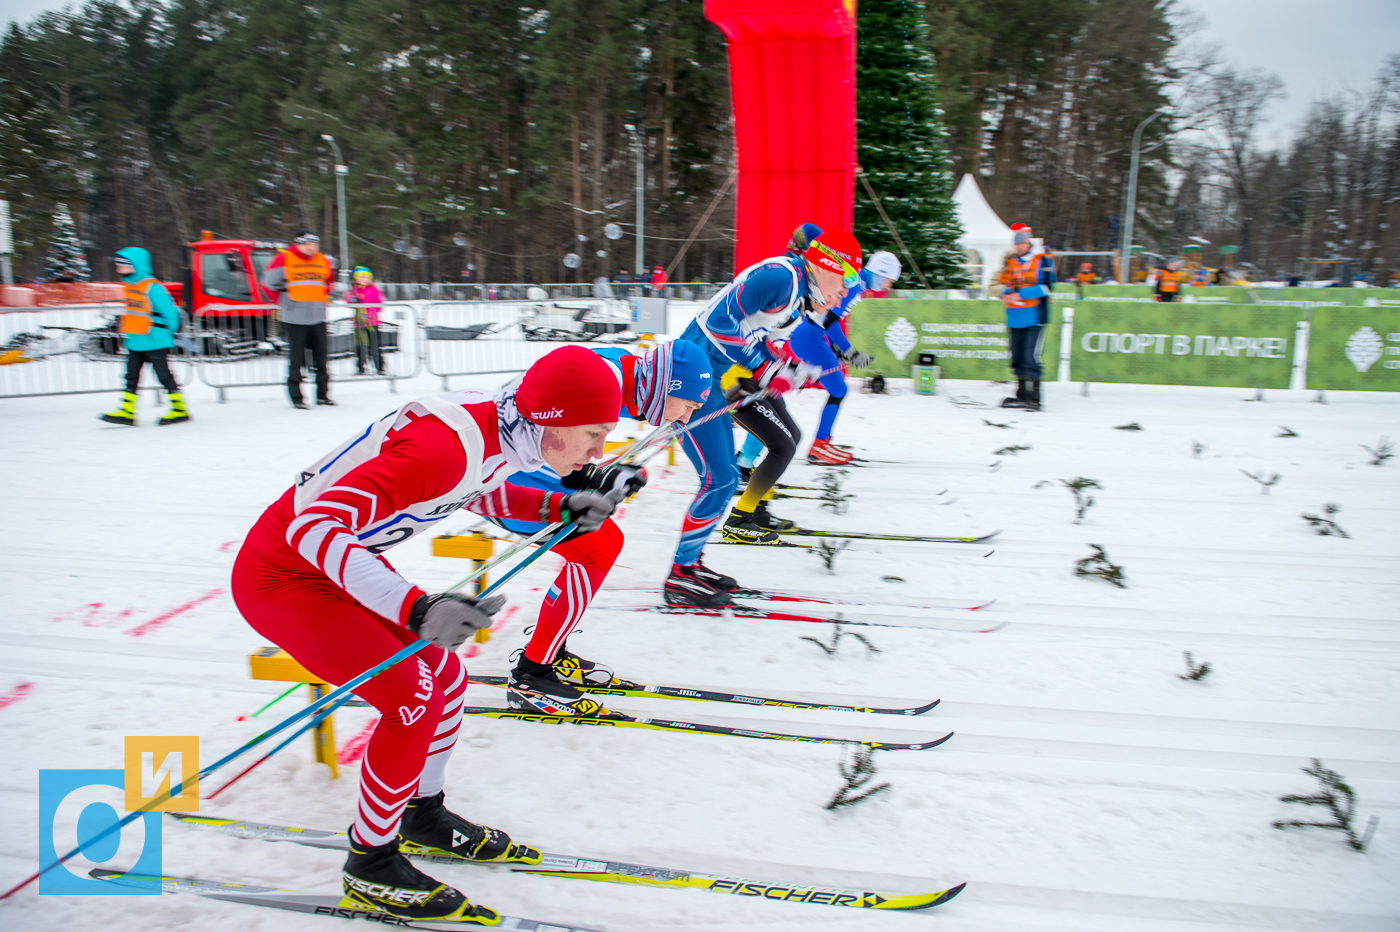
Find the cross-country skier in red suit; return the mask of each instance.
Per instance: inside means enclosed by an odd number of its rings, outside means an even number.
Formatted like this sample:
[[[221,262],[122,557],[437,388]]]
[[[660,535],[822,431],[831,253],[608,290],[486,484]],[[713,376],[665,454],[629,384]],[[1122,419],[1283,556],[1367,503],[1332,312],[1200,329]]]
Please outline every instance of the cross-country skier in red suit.
[[[242,545],[234,568],[231,592],[250,625],[328,683],[344,683],[422,637],[433,644],[370,680],[355,691],[382,713],[361,765],[360,799],[342,878],[346,896],[365,907],[402,917],[495,925],[501,916],[414,868],[403,852],[428,852],[479,861],[540,861],[539,851],[512,843],[505,833],[469,822],[444,808],[445,766],[456,740],[468,676],[455,650],[504,603],[498,596],[480,601],[454,594],[428,595],[398,574],[380,554],[462,508],[487,516],[546,522],[575,520],[583,533],[598,529],[614,510],[614,499],[590,489],[561,494],[507,484],[510,475],[547,466],[564,476],[603,455],[603,440],[617,422],[622,394],[612,366],[590,351],[571,345],[538,360],[516,386],[491,394],[471,391],[425,396],[378,420],[299,475],[297,483],[263,514]]]

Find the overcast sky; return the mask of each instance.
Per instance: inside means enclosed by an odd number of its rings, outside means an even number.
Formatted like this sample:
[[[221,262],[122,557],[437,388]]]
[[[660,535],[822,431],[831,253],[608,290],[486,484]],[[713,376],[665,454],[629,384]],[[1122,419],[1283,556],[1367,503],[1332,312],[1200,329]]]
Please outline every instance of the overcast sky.
[[[1183,7],[1205,16],[1205,26],[1195,40],[1220,45],[1225,60],[1243,68],[1260,67],[1281,76],[1289,96],[1273,105],[1270,123],[1258,141],[1269,148],[1289,140],[1312,100],[1350,87],[1360,89],[1369,85],[1387,55],[1400,54],[1400,0],[1331,0],[1320,4],[1310,0],[1176,0]],[[25,21],[45,10],[59,9],[73,4],[59,0],[0,0],[0,17]]]

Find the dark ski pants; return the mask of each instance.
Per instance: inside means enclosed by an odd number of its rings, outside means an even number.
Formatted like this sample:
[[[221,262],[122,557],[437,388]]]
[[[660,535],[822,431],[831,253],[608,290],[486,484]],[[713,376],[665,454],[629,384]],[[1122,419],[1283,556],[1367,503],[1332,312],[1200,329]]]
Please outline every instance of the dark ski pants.
[[[1018,379],[1037,382],[1042,380],[1041,354],[1043,346],[1044,324],[1021,328],[1008,328],[1009,345],[1011,356],[1011,368]]]
[[[768,451],[763,459],[757,463],[749,479],[741,504],[753,503],[747,510],[752,510],[760,499],[777,484],[794,457],[801,438],[801,433],[781,397],[768,397],[741,407],[732,414],[733,420],[762,442]]]
[[[366,373],[367,363],[371,363],[375,372],[382,374],[385,370],[381,353],[379,328],[374,325],[355,329],[355,335],[357,363],[357,373],[362,374]]]
[[[126,391],[133,394],[137,392],[141,370],[149,362],[163,388],[169,393],[179,392],[180,388],[169,367],[168,359],[169,347],[150,351],[128,351],[126,379]]]
[[[318,400],[328,399],[329,375],[327,366],[328,356],[327,331],[326,324],[322,322],[315,324],[281,324],[290,347],[289,366],[287,383],[290,398],[294,404],[303,401],[301,382],[308,348],[312,354]]]

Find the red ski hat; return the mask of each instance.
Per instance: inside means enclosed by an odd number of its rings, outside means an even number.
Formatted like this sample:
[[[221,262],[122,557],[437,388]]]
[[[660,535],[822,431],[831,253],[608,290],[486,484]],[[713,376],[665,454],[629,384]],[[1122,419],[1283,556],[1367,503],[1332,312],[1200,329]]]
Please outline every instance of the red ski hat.
[[[1023,223],[1015,223],[1010,228],[1013,233],[1013,243],[1031,243],[1032,228],[1028,225]]]
[[[805,259],[817,267],[840,274],[847,279],[852,279],[862,266],[862,255],[859,243],[851,233],[843,230],[829,230],[814,238],[804,254]]]
[[[515,396],[517,411],[529,421],[544,426],[568,426],[617,422],[622,405],[621,385],[617,372],[597,354],[578,346],[566,346],[552,351],[532,365],[522,379]]]

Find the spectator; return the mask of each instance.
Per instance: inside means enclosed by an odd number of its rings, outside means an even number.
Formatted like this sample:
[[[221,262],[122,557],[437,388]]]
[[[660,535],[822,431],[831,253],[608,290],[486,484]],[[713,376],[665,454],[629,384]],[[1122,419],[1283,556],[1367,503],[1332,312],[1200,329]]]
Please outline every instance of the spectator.
[[[1179,271],[1179,264],[1175,259],[1167,262],[1165,267],[1160,270],[1157,279],[1155,296],[1157,301],[1164,302],[1173,302],[1178,298],[1181,285],[1186,276],[1184,272]]]
[[[1040,382],[1042,377],[1041,353],[1043,332],[1049,321],[1049,296],[1056,280],[1054,259],[1049,252],[1032,253],[1031,229],[1027,224],[1013,224],[1013,251],[1007,255],[1000,279],[1003,290],[1000,299],[1005,309],[1012,368],[1018,380],[1016,396],[1002,400],[1002,407],[1019,408],[1035,411],[1041,410]]]
[[[148,362],[170,397],[171,409],[157,422],[162,426],[190,420],[180,388],[169,369],[168,354],[175,344],[174,335],[181,325],[181,313],[163,285],[154,277],[149,251],[138,247],[129,247],[117,250],[114,269],[125,285],[126,310],[118,322],[127,354],[126,390],[118,410],[99,416],[105,422],[135,427],[136,394],[142,369]]]
[[[658,265],[654,267],[650,280],[651,289],[653,297],[663,297],[665,288],[668,282],[667,276],[663,267]]]
[[[366,374],[366,361],[372,361],[378,375],[385,375],[379,332],[382,294],[374,283],[372,271],[368,267],[361,266],[354,269],[351,286],[347,296],[350,304],[355,305],[354,331],[357,363],[356,374]]]
[[[1085,294],[1084,289],[1086,285],[1093,284],[1096,276],[1093,271],[1091,263],[1086,262],[1081,264],[1080,269],[1075,278],[1077,289],[1077,295],[1080,300],[1084,300]]]
[[[634,280],[626,267],[618,269],[615,280],[619,285],[617,292],[619,298],[626,299],[631,295],[630,283]]]
[[[312,353],[318,405],[333,405],[328,393],[329,385],[326,304],[335,270],[333,261],[320,252],[320,238],[309,230],[301,230],[293,239],[291,249],[279,251],[264,270],[261,284],[270,291],[278,292],[279,318],[290,347],[289,366],[287,383],[290,400],[296,409],[306,409],[301,384],[307,349]]]

